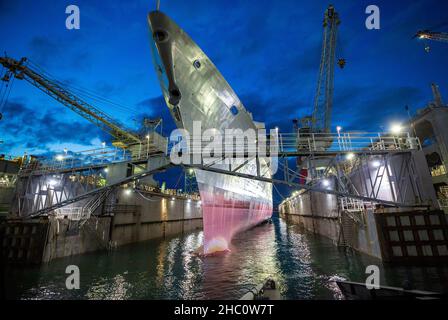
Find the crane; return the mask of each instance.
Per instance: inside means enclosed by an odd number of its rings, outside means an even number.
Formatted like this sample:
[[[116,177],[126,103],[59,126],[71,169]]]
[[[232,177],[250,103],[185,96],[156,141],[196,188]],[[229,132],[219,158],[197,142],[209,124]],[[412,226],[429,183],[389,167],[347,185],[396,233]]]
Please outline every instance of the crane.
[[[415,34],[413,38],[417,38],[421,40],[429,40],[443,42],[448,42],[448,33],[446,32],[439,32],[427,30],[420,30]],[[431,50],[430,46],[427,44],[425,44],[425,51],[428,52]]]
[[[1,80],[8,82],[13,77],[20,80],[24,79],[56,100],[80,115],[114,137],[115,139],[113,144],[123,148],[131,144],[141,143],[141,139],[135,134],[125,129],[118,123],[102,111],[81,99],[55,81],[40,73],[26,64],[27,58],[23,57],[18,61],[9,57],[0,57],[0,62],[8,71]]]
[[[414,38],[423,39],[433,40],[443,42],[448,42],[448,33],[446,32],[437,32],[426,30],[420,30],[422,31],[418,31],[414,37]]]
[[[323,35],[321,56],[316,93],[314,99],[312,115],[301,118],[301,131],[307,131],[325,133],[330,133],[332,107],[333,103],[334,79],[334,72],[336,60],[336,44],[338,27],[341,22],[334,6],[330,5],[325,12],[323,23]],[[342,69],[346,63],[345,59],[340,58],[337,62],[338,66]]]

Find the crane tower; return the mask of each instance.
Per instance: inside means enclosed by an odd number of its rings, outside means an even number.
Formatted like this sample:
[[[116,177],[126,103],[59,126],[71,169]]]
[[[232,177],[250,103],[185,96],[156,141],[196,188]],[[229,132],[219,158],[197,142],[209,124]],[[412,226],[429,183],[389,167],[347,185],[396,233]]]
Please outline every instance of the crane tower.
[[[337,30],[340,23],[339,15],[331,4],[326,10],[323,22],[323,35],[321,59],[320,63],[317,88],[314,100],[312,119],[311,127],[312,131],[323,132],[330,132],[331,116],[333,102],[334,80],[335,57],[336,49]]]
[[[331,4],[325,12],[323,23],[323,35],[321,56],[318,77],[317,86],[314,99],[312,115],[304,117],[300,120],[300,131],[305,132],[309,131],[317,133],[329,133],[331,124],[331,115],[333,102],[334,78],[337,33],[340,22],[339,15]],[[339,59],[337,63],[341,69],[345,66],[345,59]]]

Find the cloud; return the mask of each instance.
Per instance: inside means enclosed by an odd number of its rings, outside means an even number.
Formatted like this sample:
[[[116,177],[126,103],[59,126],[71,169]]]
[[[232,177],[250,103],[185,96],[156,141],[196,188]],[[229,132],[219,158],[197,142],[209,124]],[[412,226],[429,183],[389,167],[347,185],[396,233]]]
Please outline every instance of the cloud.
[[[90,146],[93,138],[99,139],[102,141],[111,141],[110,137],[104,132],[94,125],[86,121],[79,121],[75,119],[66,120],[65,117],[60,117],[61,113],[46,111],[40,112],[44,109],[28,107],[25,103],[18,101],[10,101],[4,108],[1,126],[2,136],[6,142],[2,146],[2,150],[23,150],[28,149],[34,152],[38,152],[54,150],[54,146],[57,144],[61,145],[61,150],[64,143],[72,143]]]
[[[407,120],[407,114],[404,107],[407,105],[414,105],[416,101],[423,101],[425,96],[420,88],[409,86],[386,87],[382,86],[354,86],[343,89],[341,95],[338,94],[334,102],[333,119],[333,123],[340,123],[348,129],[355,130],[378,131],[385,127],[393,120]]]
[[[45,36],[37,36],[32,38],[29,44],[31,54],[34,60],[39,61],[39,63],[43,65],[47,65],[50,61],[54,60],[54,56],[59,55],[64,50],[62,42],[58,42]]]

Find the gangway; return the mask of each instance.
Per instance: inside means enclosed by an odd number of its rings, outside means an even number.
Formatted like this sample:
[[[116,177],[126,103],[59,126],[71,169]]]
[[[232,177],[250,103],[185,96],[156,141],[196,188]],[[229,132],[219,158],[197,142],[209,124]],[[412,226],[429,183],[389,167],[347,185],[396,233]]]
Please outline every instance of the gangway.
[[[327,135],[311,134],[307,143],[299,151],[297,147],[299,139],[296,134],[282,133],[268,139],[269,150],[274,150],[275,154],[259,154],[259,149],[252,155],[247,150],[242,154],[225,154],[211,163],[204,160],[204,155],[200,154],[200,163],[173,163],[170,158],[171,152],[177,151],[180,144],[179,140],[168,142],[167,154],[155,155],[144,151],[132,154],[117,148],[102,148],[59,157],[43,159],[36,163],[31,162],[21,170],[20,176],[21,186],[17,189],[24,194],[19,195],[19,210],[23,211],[23,216],[35,217],[47,214],[65,207],[69,207],[80,201],[90,199],[87,203],[99,203],[94,199],[105,198],[100,195],[108,195],[113,189],[175,166],[182,166],[185,170],[197,169],[277,184],[285,185],[298,190],[305,190],[335,195],[343,199],[349,199],[354,203],[366,202],[398,207],[421,206],[423,202],[409,203],[406,193],[413,192],[418,200],[420,190],[416,185],[404,191],[400,190],[399,182],[415,174],[411,154],[422,149],[418,140],[408,134],[389,135],[391,134],[351,132],[343,133],[339,132]],[[92,187],[79,193],[64,194],[64,181],[81,172],[86,175],[104,170],[110,165],[122,163],[140,167],[138,173],[107,184],[94,182]],[[329,158],[326,171],[321,173],[318,180],[300,181],[301,173],[288,167],[288,158],[300,155]],[[269,177],[241,173],[238,169],[260,156],[277,158],[279,167],[283,174],[282,179],[277,176]],[[382,164],[381,169],[376,171],[376,176],[368,177],[366,191],[361,192],[350,185],[350,178],[346,176],[347,166],[363,168],[372,160]],[[52,187],[59,196],[49,202],[47,196],[41,203],[34,201],[32,206],[25,210],[27,201],[29,202],[31,179],[44,180],[39,184],[46,195]],[[186,147],[185,151],[191,159],[208,143],[190,138],[182,141]],[[379,190],[381,182],[396,179],[394,188],[395,192],[393,199],[382,199]],[[334,174],[344,187],[339,191],[320,185],[319,180]],[[219,168],[215,165],[230,158],[240,160],[241,164],[236,169],[230,170]],[[393,156],[401,156],[404,160],[399,173],[392,172],[388,167]],[[333,135],[331,147],[322,150],[316,147],[315,141],[326,138]],[[53,186],[48,185],[48,178],[57,179],[61,182]],[[79,213],[82,218],[90,217],[89,213],[85,209]],[[39,197],[41,191],[33,191],[32,195]],[[347,159],[347,155],[354,155],[354,159]],[[189,144],[196,147],[188,149]]]

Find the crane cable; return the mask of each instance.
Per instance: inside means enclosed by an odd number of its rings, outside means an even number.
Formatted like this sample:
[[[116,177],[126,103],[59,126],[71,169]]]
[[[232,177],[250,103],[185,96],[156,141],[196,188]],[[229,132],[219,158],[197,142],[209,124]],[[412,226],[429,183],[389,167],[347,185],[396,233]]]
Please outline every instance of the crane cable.
[[[274,189],[277,193],[282,199],[282,201],[286,199],[278,189],[275,184],[272,184],[274,188]]]
[[[4,80],[2,79],[6,76],[7,70],[7,69],[2,67],[2,70],[0,74],[0,79],[1,83],[0,88],[0,107],[1,107],[4,96],[8,86],[6,84],[5,86],[6,80]],[[4,91],[5,89],[5,93]]]
[[[110,100],[91,90],[84,88],[80,86],[76,86],[68,83],[65,81],[58,80],[56,77],[46,71],[35,62],[28,59],[33,66],[38,69],[40,73],[45,74],[51,80],[65,88],[68,88],[73,91],[77,92],[78,95],[92,99],[98,102],[103,102],[108,104],[113,105],[117,108],[121,109],[122,112],[130,112],[137,113],[138,110]],[[100,109],[102,108],[97,108]]]
[[[7,105],[10,94],[14,83],[15,78],[13,75],[12,79],[11,79],[6,83],[4,92],[0,100],[0,114],[1,114],[5,106]],[[3,88],[3,85],[2,86]]]
[[[6,74],[5,69],[6,71],[6,68],[2,68],[0,74],[0,82],[1,80],[0,89],[0,105],[1,107],[1,102],[3,99],[3,92],[5,85],[3,79],[4,75]]]

